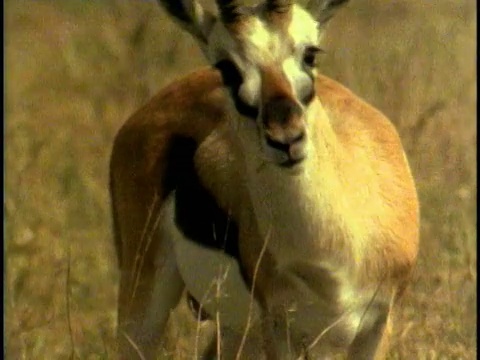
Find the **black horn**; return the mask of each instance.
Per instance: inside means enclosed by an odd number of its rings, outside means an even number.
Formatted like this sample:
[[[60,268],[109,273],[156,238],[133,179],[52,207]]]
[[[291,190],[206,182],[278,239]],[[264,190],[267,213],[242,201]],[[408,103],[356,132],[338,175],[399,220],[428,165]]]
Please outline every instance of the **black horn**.
[[[232,23],[237,21],[241,18],[242,14],[240,10],[240,6],[239,1],[235,0],[217,0],[217,5],[219,9],[222,21],[226,24]]]
[[[268,12],[282,13],[286,13],[289,12],[293,4],[293,0],[267,0],[266,3],[266,7]]]

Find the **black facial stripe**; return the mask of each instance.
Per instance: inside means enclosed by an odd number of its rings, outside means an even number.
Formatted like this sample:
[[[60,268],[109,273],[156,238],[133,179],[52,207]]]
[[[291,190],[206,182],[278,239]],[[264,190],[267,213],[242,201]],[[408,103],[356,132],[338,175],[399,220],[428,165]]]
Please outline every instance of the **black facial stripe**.
[[[315,95],[315,93],[313,87],[313,85],[309,90],[307,94],[302,97],[301,101],[303,105],[308,105],[313,99]]]
[[[257,108],[246,103],[240,98],[239,93],[239,89],[242,83],[243,83],[243,79],[238,69],[232,61],[226,59],[218,62],[213,66],[220,71],[225,86],[229,89],[237,111],[242,115],[249,118],[253,119],[257,118],[259,112]]]
[[[218,62],[213,66],[220,71],[225,86],[237,91],[243,82],[243,79],[240,72],[235,64],[231,60],[225,59]]]
[[[308,90],[305,94],[304,93],[301,99],[300,99],[303,105],[307,105],[312,101],[315,96],[315,80],[313,72],[309,71],[306,71],[311,81],[311,83]]]
[[[158,0],[159,4],[165,8],[169,13],[183,22],[187,24],[191,22],[191,19],[184,5],[183,1],[174,1]]]
[[[239,97],[238,92],[234,92],[232,88],[231,93],[231,95],[233,99],[236,109],[240,114],[253,120],[257,119],[259,112],[258,108],[257,108],[246,103]]]

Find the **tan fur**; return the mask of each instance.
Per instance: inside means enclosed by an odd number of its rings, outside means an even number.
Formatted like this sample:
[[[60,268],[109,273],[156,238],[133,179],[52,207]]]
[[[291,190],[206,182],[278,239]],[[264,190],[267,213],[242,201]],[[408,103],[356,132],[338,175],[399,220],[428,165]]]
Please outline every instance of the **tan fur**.
[[[288,82],[284,75],[279,72],[272,69],[268,67],[263,67],[261,70],[262,84],[261,95],[264,103],[275,97],[288,97],[293,98],[292,91]]]
[[[220,76],[215,70],[205,68],[187,76],[163,90],[129,119],[117,134],[111,158],[111,188],[121,279],[119,299],[119,352],[124,359],[134,358],[136,354],[123,332],[138,345],[146,358],[153,358],[165,322],[158,325],[158,336],[152,339],[142,335],[142,323],[154,287],[157,251],[162,251],[162,233],[155,230],[164,198],[162,179],[165,171],[167,145],[173,136],[182,136],[194,139],[199,147],[195,156],[196,168],[203,184],[212,194],[224,210],[232,214],[239,227],[241,261],[251,280],[265,237],[265,219],[256,219],[246,183],[243,154],[232,143],[226,123],[228,119]],[[320,198],[324,233],[318,239],[316,246],[309,250],[313,262],[322,251],[347,260],[348,276],[360,288],[375,288],[381,284],[382,297],[391,298],[404,288],[414,265],[418,249],[418,228],[419,218],[417,197],[411,174],[398,136],[393,126],[383,115],[334,81],[320,75],[316,79],[317,107],[313,141],[324,150],[318,155]],[[260,303],[271,308],[273,299],[293,285],[285,274],[279,271],[274,255],[269,249],[264,255],[254,287]],[[172,296],[171,304],[175,305],[180,295],[181,287]],[[266,347],[270,359],[276,359],[275,348]],[[323,291],[337,291],[336,286],[327,287]],[[386,343],[388,336],[386,330],[382,342]]]

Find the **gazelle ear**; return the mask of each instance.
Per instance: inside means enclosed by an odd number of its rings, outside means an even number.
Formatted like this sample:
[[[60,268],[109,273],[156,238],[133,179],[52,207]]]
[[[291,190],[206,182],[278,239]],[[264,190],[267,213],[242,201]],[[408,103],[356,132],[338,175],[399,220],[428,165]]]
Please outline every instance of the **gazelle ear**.
[[[177,22],[199,42],[203,50],[205,50],[209,34],[216,20],[216,16],[210,12],[203,9],[203,7],[195,0],[157,0],[161,7],[166,10],[168,14],[174,18]]]
[[[318,22],[320,27],[324,27],[328,22],[335,14],[337,10],[347,3],[350,0],[312,0],[307,4],[307,9]]]

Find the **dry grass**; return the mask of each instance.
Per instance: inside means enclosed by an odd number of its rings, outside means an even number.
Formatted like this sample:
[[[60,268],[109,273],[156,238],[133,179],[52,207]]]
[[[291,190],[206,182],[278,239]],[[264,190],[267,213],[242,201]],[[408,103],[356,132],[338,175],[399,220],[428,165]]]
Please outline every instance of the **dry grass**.
[[[166,20],[154,1],[98,1],[8,0],[4,3],[6,14],[6,114],[5,137],[6,290],[5,299],[6,356],[10,359],[70,358],[73,350],[69,333],[70,325],[76,358],[89,359],[111,358],[116,311],[115,304],[118,275],[114,256],[107,184],[108,160],[114,135],[123,122],[133,111],[172,79],[204,63],[191,39]],[[421,251],[415,281],[405,299],[391,353],[391,359],[472,359],[476,357],[476,62],[476,4],[473,0],[401,1],[365,0],[354,2],[331,23],[326,42],[327,53],[321,67],[325,73],[339,80],[385,112],[397,125],[407,150],[418,186],[422,207]],[[168,358],[181,358],[190,352],[196,330],[195,324],[179,311],[172,320]]]

